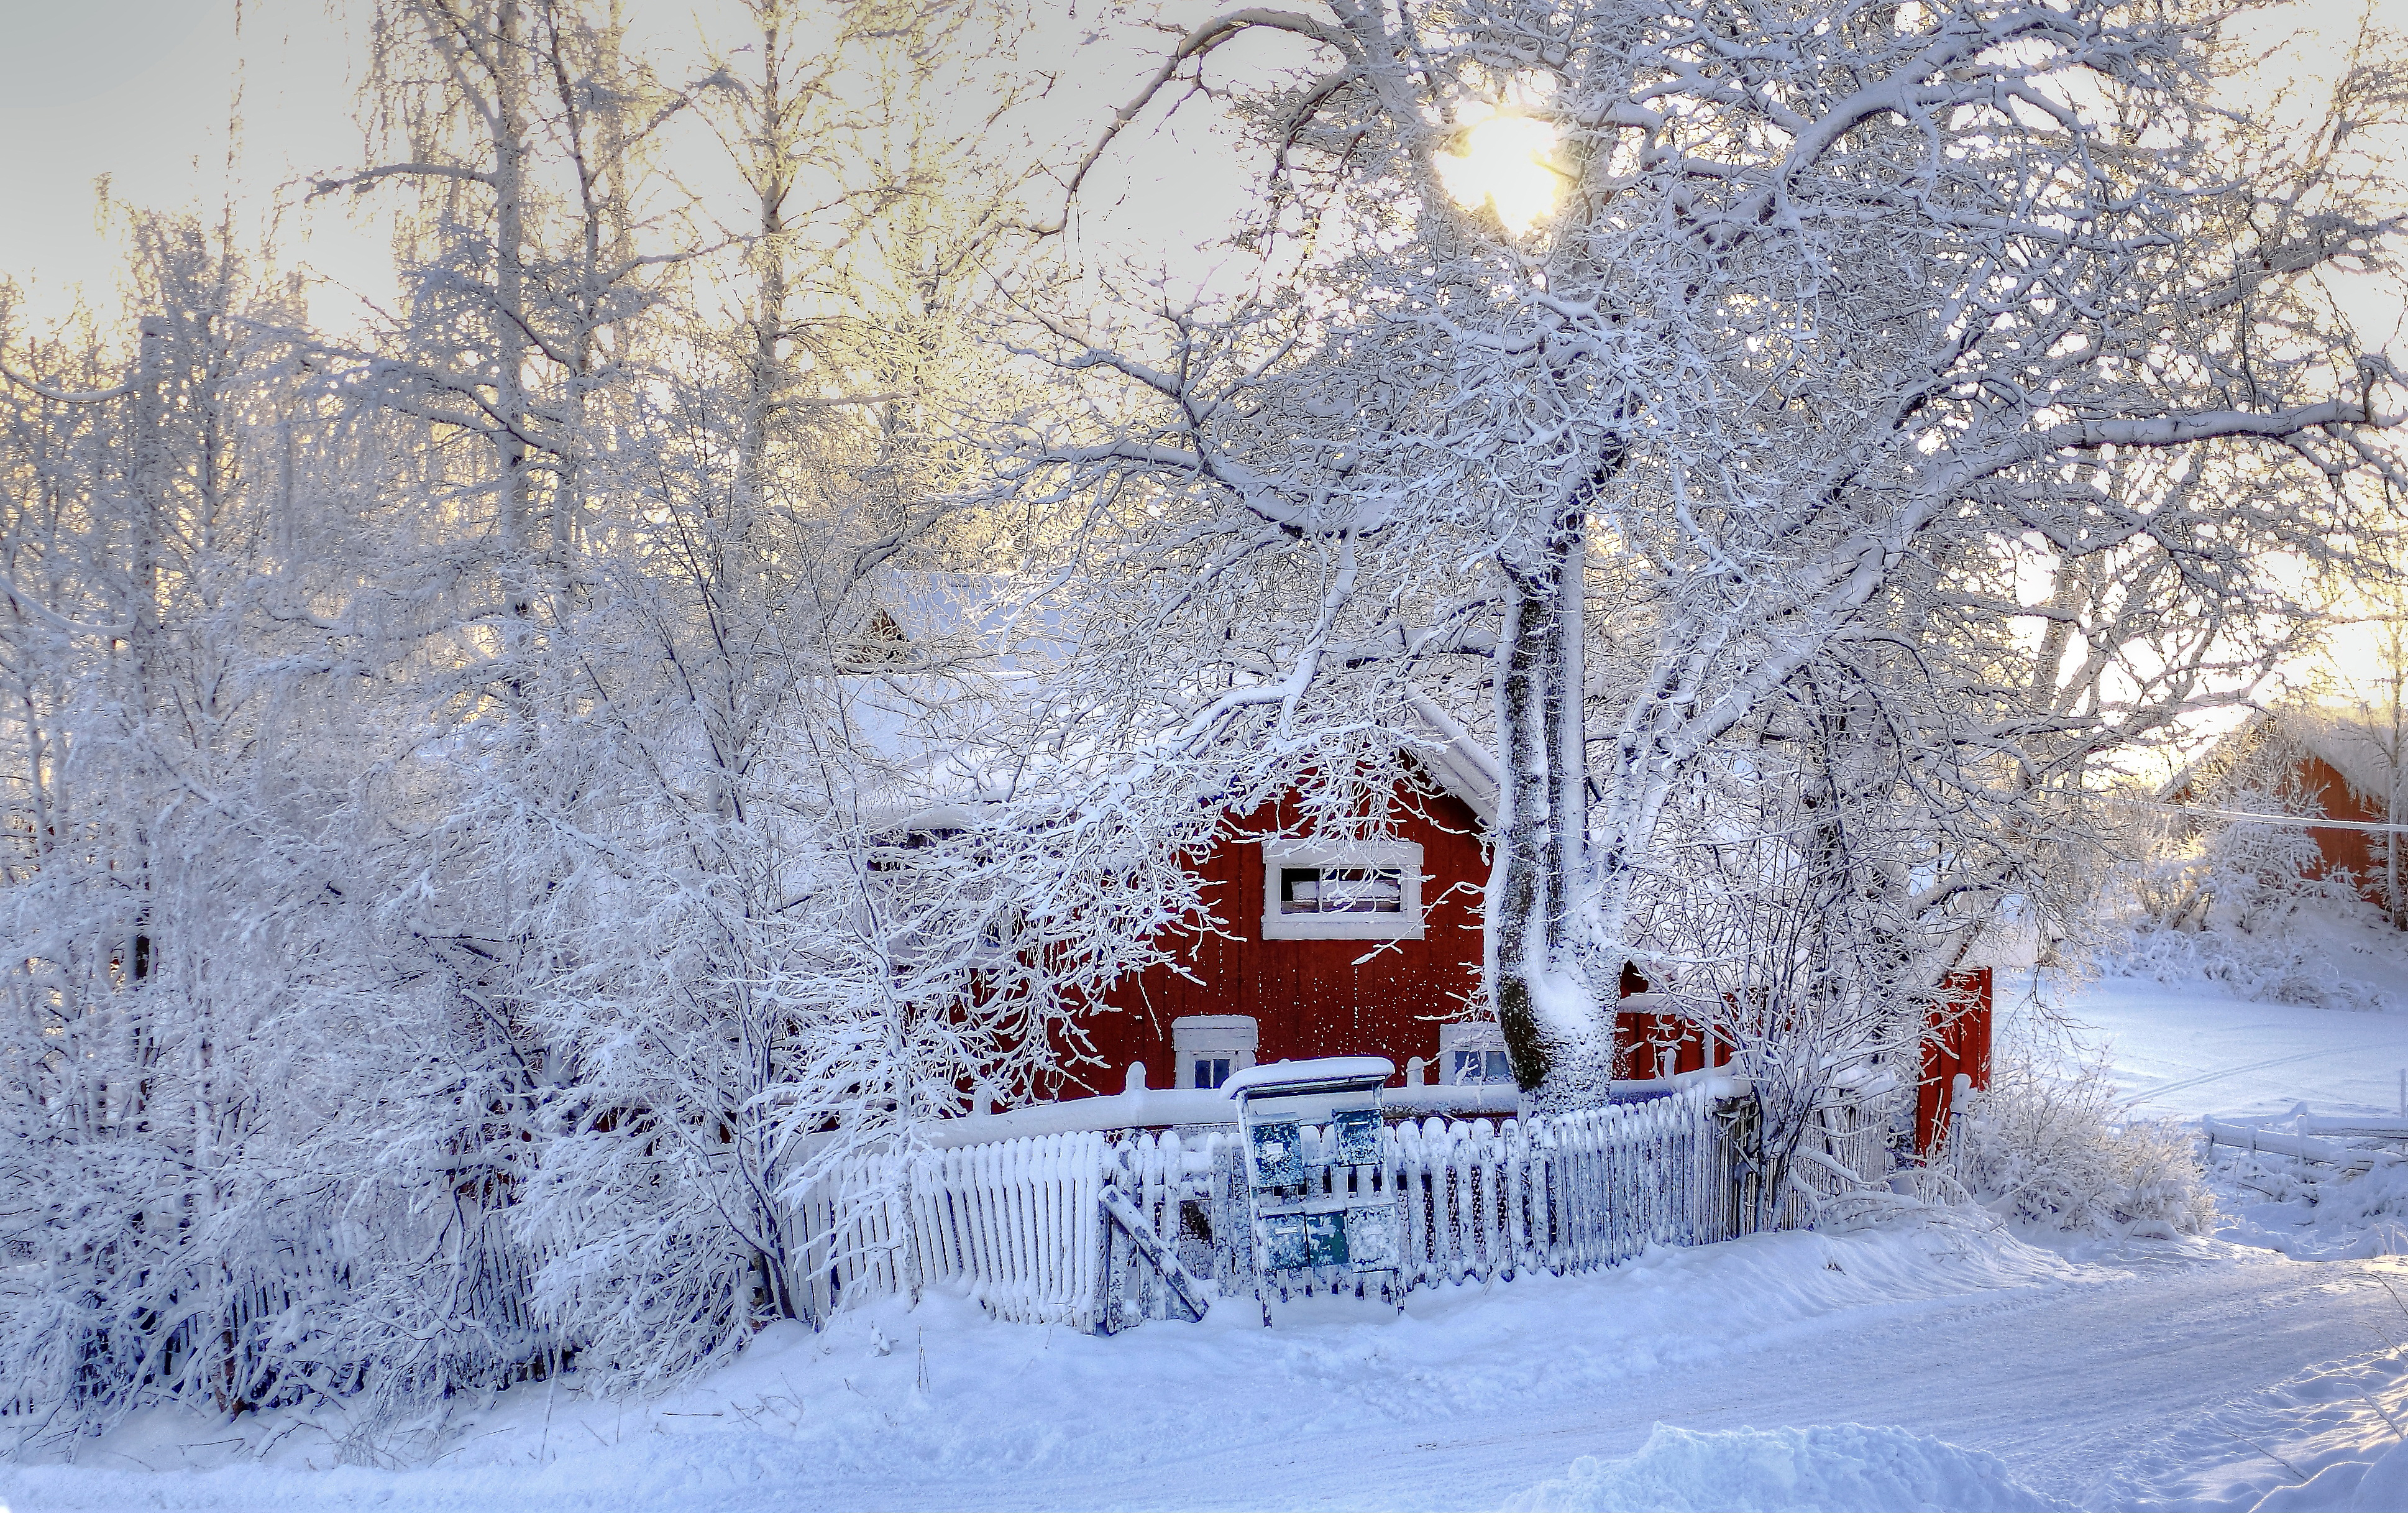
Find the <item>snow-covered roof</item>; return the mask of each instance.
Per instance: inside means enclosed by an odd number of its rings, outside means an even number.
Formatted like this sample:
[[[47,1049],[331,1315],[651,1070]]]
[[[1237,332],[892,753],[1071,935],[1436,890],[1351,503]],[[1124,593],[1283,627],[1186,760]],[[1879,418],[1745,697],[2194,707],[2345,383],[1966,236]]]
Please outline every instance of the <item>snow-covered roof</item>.
[[[935,736],[915,716],[924,700],[942,701],[975,667],[982,699],[1008,705],[1025,687],[1034,694],[1044,664],[1065,654],[1067,639],[1051,616],[1031,623],[1029,610],[1012,600],[1002,579],[886,569],[875,575],[859,616],[869,656],[845,677],[850,717],[857,735],[904,781],[887,807],[902,825],[939,828],[968,827],[980,808],[1000,797],[989,768],[998,765],[1011,771],[1014,785],[1025,787],[1033,771],[1013,753],[982,750],[974,733],[955,728]],[[1486,826],[1497,820],[1500,790],[1496,758],[1481,741],[1426,695],[1415,688],[1407,692],[1404,726],[1412,732],[1410,755],[1440,789],[1463,802]],[[891,666],[879,666],[873,657],[880,637],[893,640],[898,654]]]
[[[2390,783],[2389,765],[2372,726],[2353,714],[2329,706],[2286,713],[2281,716],[2284,733],[2341,773],[2352,791],[2359,798],[2379,801],[2387,795]]]
[[[2281,740],[2334,769],[2357,797],[2380,803],[2389,792],[2389,765],[2374,728],[2357,715],[2330,705],[2287,705],[2258,711],[2166,783],[2156,797],[2169,802],[2266,740]]]
[[[1425,695],[1416,690],[1408,695],[1408,704],[1416,721],[1436,742],[1432,748],[1419,753],[1425,767],[1440,785],[1472,810],[1485,825],[1494,825],[1498,817],[1500,785],[1496,756],[1468,730]]]

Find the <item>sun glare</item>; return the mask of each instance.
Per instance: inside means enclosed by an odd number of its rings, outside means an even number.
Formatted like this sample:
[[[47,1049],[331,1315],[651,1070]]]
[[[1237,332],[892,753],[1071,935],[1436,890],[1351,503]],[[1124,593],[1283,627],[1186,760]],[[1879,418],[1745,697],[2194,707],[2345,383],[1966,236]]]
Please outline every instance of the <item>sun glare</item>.
[[[1506,229],[1519,236],[1555,209],[1560,176],[1543,161],[1556,144],[1556,132],[1550,123],[1524,115],[1496,114],[1465,132],[1459,152],[1439,156],[1436,166],[1446,192],[1467,208],[1490,204]]]

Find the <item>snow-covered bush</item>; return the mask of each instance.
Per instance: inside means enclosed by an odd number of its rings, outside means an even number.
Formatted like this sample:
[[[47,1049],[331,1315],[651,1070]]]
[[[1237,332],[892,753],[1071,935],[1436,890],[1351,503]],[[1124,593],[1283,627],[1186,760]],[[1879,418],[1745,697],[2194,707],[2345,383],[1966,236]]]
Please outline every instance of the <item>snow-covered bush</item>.
[[[2108,1237],[2204,1233],[2214,1218],[2214,1204],[2186,1132],[2170,1124],[2118,1118],[2112,1086],[2099,1061],[2053,1059],[2027,1046],[2003,1046],[1991,1089],[1960,1094],[1942,1160],[1982,1203],[2010,1221],[2065,1233]]]
[[[2252,1001],[2296,1003],[2329,1009],[2372,1010],[2387,1007],[2391,997],[2374,986],[2339,972],[2327,949],[2286,933],[2252,934],[2218,929],[2192,932],[2142,929],[2100,948],[2097,963],[2103,972],[2169,983],[2207,982],[2223,986],[2231,997]]]
[[[2167,982],[2214,982],[2237,998],[2332,1008],[2384,1008],[2388,996],[2335,970],[2328,953],[2295,930],[2303,910],[2345,915],[2370,912],[2346,872],[2317,876],[2323,855],[2312,833],[2296,826],[2232,822],[2193,831],[2160,836],[2145,858],[2123,872],[2102,894],[2094,961],[2101,972]],[[2300,786],[2292,744],[2269,739],[2248,754],[2238,771],[2214,777],[2208,790],[2218,803],[2240,811],[2274,814],[2313,812],[2318,795]]]
[[[2212,1174],[2229,1194],[2220,1236],[2237,1242],[2266,1246],[2301,1260],[2367,1259],[2408,1254],[2408,1164],[2385,1162],[2360,1173],[2338,1173],[2329,1167],[2304,1163],[2290,1156],[2218,1146],[2213,1153]],[[2283,1124],[2274,1125],[2275,1132],[2288,1132]]]

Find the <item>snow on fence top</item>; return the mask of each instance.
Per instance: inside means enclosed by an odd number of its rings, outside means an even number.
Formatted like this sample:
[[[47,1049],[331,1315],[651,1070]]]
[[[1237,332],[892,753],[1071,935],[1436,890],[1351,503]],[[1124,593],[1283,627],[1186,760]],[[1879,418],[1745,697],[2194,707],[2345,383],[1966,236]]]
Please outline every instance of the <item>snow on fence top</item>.
[[[1236,1076],[1221,1089],[1148,1089],[1134,1077],[1125,1092],[1031,1105],[996,1114],[977,1114],[924,1124],[917,1133],[925,1146],[944,1149],[1045,1134],[1235,1124],[1237,1112],[1229,1088],[1240,1085]],[[1512,1117],[1523,1114],[1519,1091],[1512,1084],[1466,1084],[1383,1088],[1382,1102],[1391,1117]],[[1723,1069],[1699,1069],[1661,1078],[1619,1080],[1610,1085],[1610,1101],[1622,1104],[1695,1088],[1710,1098],[1745,1097],[1751,1085]],[[1288,1075],[1298,1066],[1362,1062],[1385,1065],[1379,1058],[1334,1058],[1313,1062],[1268,1063]]]
[[[1284,1060],[1259,1064],[1235,1073],[1218,1091],[1224,1098],[1234,1100],[1245,1089],[1268,1084],[1301,1088],[1359,1083],[1371,1078],[1383,1083],[1396,1073],[1393,1062],[1383,1057],[1356,1056]]]
[[[1136,1087],[1120,1093],[1037,1104],[996,1114],[973,1115],[923,1125],[921,1134],[931,1146],[949,1148],[1052,1133],[1163,1128],[1199,1124],[1234,1124],[1236,1116],[1233,1102],[1217,1089],[1159,1089]]]

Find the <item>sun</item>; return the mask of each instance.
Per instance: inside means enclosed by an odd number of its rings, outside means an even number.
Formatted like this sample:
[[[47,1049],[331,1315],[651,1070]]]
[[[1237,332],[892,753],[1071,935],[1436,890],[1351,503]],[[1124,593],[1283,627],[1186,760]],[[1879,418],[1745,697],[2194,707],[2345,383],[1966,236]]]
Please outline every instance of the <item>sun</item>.
[[[1434,166],[1447,193],[1467,209],[1490,204],[1506,230],[1522,235],[1555,209],[1561,177],[1546,161],[1557,143],[1557,134],[1552,123],[1526,115],[1494,113],[1463,133],[1459,151],[1439,155]]]

